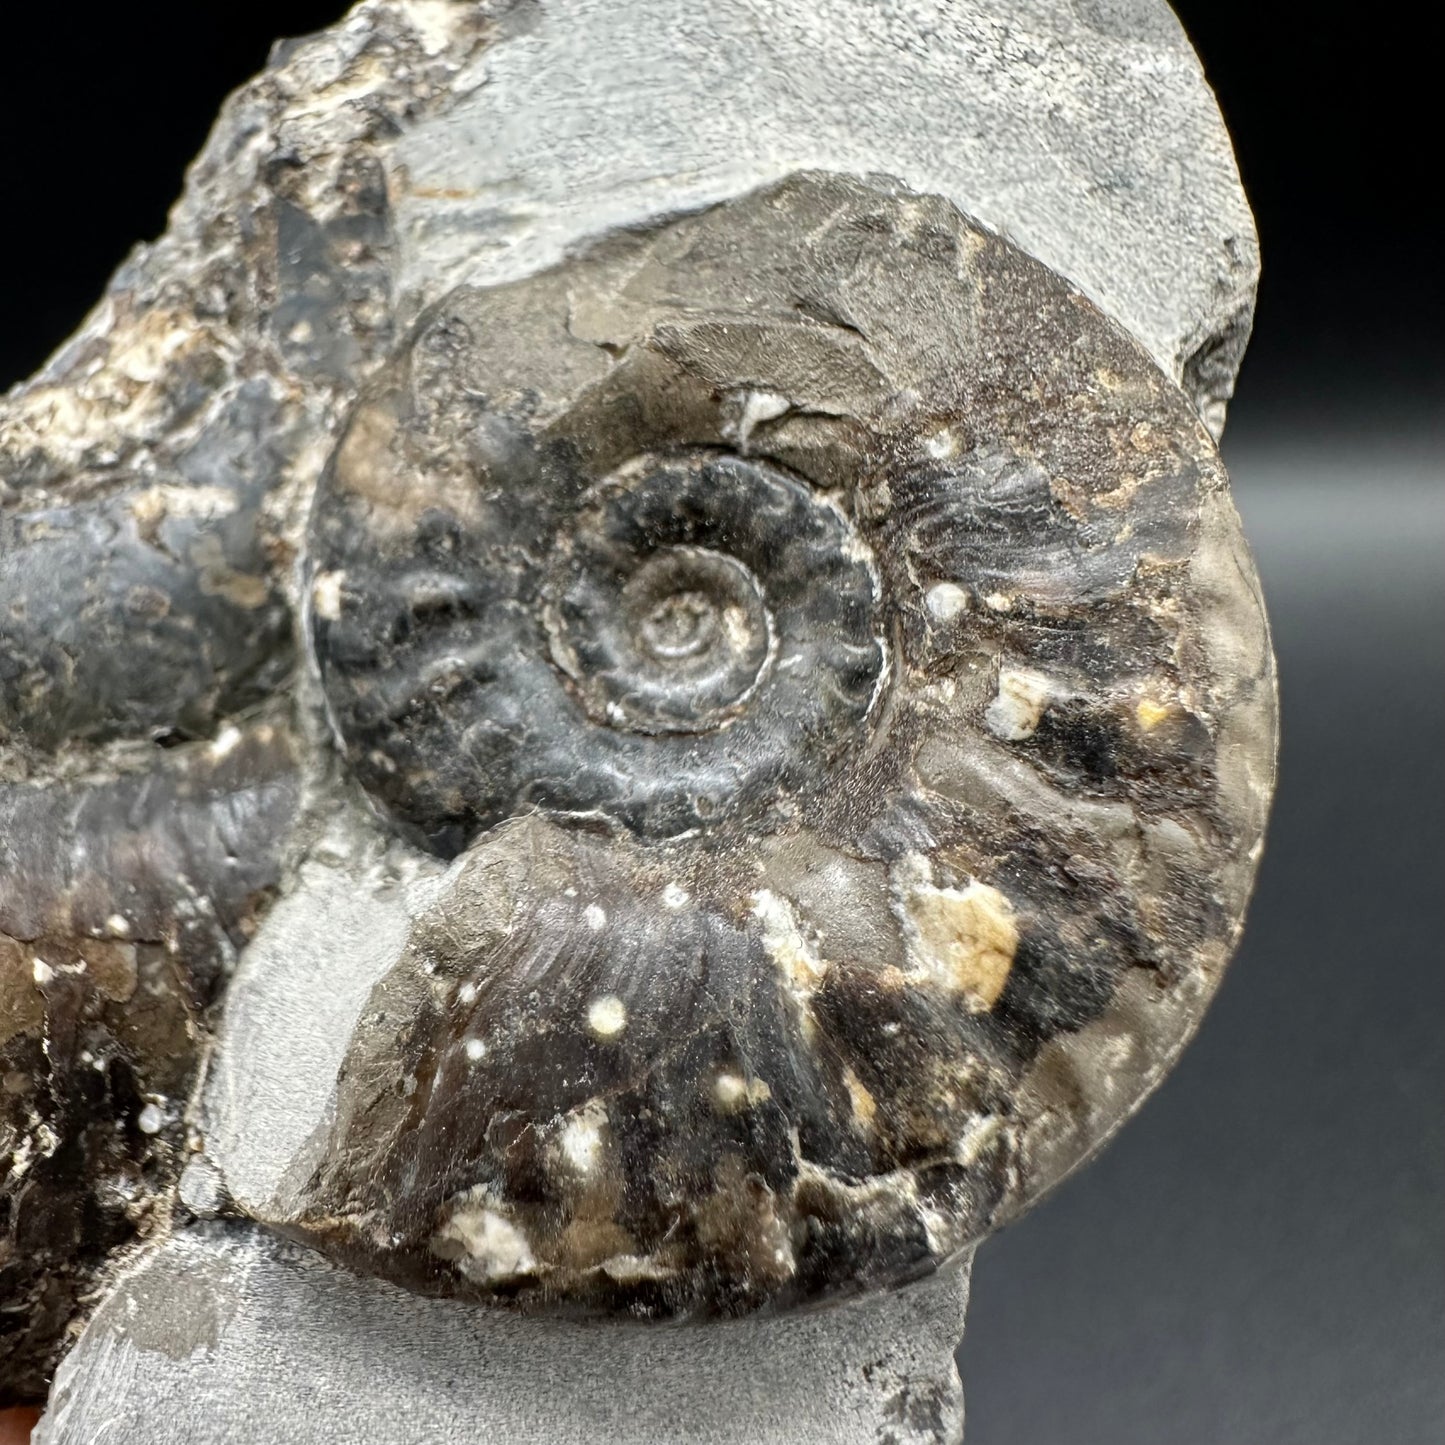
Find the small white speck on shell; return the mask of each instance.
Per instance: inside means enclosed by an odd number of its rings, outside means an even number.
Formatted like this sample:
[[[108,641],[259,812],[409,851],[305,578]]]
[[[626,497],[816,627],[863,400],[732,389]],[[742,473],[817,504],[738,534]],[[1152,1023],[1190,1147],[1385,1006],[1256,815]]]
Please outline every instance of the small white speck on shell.
[[[954,582],[944,581],[933,585],[926,594],[925,603],[931,615],[939,621],[946,622],[951,621],[968,610],[970,599],[967,589]]]
[[[316,615],[327,621],[336,621],[340,619],[342,608],[342,590],[346,575],[342,570],[321,572],[313,582],[312,599]]]
[[[587,1027],[597,1038],[608,1039],[615,1038],[625,1030],[628,1021],[627,1010],[621,999],[614,995],[604,995],[592,1001],[587,1010]]]
[[[212,761],[219,761],[230,755],[242,740],[242,733],[238,727],[227,724],[210,744],[208,751]]]
[[[716,1108],[723,1113],[734,1113],[764,1103],[771,1098],[771,1089],[764,1080],[745,1078],[739,1075],[727,1072],[716,1075],[713,1087],[713,1098]]]

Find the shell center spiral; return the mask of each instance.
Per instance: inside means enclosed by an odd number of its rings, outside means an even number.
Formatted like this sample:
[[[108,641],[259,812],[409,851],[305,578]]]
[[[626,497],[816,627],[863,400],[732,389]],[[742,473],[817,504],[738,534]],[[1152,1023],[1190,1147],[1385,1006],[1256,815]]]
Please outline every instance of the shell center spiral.
[[[643,837],[667,839],[825,786],[840,758],[868,736],[870,712],[886,673],[876,569],[843,508],[779,467],[702,446],[641,453],[599,478],[588,477],[566,446],[539,456],[522,448],[504,471],[496,502],[429,506],[411,533],[378,536],[371,504],[340,472],[313,525],[316,574],[346,578],[340,604],[313,612],[317,653],[336,725],[356,775],[424,848],[453,857],[489,826],[531,808],[611,817]]]
[[[594,548],[565,548],[555,575],[549,618],[553,662],[565,673],[595,722],[643,733],[707,731],[726,724],[748,700],[766,666],[773,636],[759,580],[742,561],[711,548],[692,545],[666,545],[644,556],[630,573],[598,573]]]

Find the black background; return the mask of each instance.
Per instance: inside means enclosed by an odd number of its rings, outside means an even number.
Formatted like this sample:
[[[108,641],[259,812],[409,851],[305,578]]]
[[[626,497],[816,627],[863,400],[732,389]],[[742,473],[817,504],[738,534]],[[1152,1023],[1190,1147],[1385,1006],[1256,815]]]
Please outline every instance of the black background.
[[[1177,1072],[1097,1164],[980,1252],[963,1365],[973,1445],[1431,1445],[1445,1440],[1445,948],[1445,714],[1441,328],[1440,239],[1429,219],[1442,178],[1432,80],[1413,72],[1427,53],[1424,6],[1273,5],[1264,0],[1189,0],[1178,7],[1219,95],[1259,221],[1266,266],[1255,335],[1224,448],[1260,562],[1280,656],[1284,730],[1278,802],[1248,935],[1216,1006]],[[224,94],[262,65],[271,39],[334,21],[341,0],[16,5],[0,10],[0,388],[26,375],[76,326],[133,240],[155,236]]]

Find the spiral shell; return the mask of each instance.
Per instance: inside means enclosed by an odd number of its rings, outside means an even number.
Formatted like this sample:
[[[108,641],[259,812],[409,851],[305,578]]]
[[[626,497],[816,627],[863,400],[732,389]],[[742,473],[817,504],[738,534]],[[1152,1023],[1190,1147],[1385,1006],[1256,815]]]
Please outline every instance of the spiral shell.
[[[320,513],[315,541],[325,591],[338,590],[334,617],[318,617],[317,636],[329,703],[357,775],[423,846],[451,856],[484,829],[531,806],[614,817],[645,837],[695,830],[749,805],[767,807],[828,777],[841,751],[864,729],[883,674],[886,644],[876,635],[876,570],[841,509],[777,465],[698,447],[638,456],[593,483],[570,446],[538,447],[519,420],[473,416],[482,496],[459,511],[429,508],[401,549],[368,555],[367,496],[345,489],[351,473],[338,470],[336,506]],[[473,408],[461,407],[442,435],[418,439],[423,453],[463,441],[449,430]]]
[[[315,505],[310,538],[311,634],[337,743],[372,802],[414,843],[454,862],[358,1027],[339,1083],[337,1112],[294,1228],[355,1265],[424,1289],[542,1307],[671,1317],[785,1308],[919,1276],[973,1243],[1085,1157],[1154,1083],[1194,1024],[1227,955],[1249,885],[1272,757],[1272,680],[1263,617],[1216,451],[1189,405],[1134,343],[1058,277],[944,202],[886,181],[806,174],[700,214],[610,241],[540,277],[442,300],[351,416]]]

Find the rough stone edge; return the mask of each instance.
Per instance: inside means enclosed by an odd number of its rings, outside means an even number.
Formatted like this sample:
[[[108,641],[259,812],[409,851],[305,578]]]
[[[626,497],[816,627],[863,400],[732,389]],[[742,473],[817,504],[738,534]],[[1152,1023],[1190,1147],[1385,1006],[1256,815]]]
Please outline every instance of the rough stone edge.
[[[789,1319],[695,1329],[611,1328],[515,1318],[406,1294],[388,1285],[343,1274],[301,1247],[235,1223],[196,1226],[178,1233],[127,1270],[61,1369],[33,1445],[85,1445],[111,1437],[135,1445],[293,1445],[298,1419],[305,1419],[308,1445],[432,1445],[439,1440],[497,1439],[513,1445],[737,1445],[795,1445],[802,1436],[834,1445],[955,1445],[962,1439],[963,1401],[954,1355],[966,1308],[970,1259],[916,1287]],[[384,1408],[356,1409],[356,1401],[389,1402]],[[327,1349],[311,1349],[325,1328]]]

